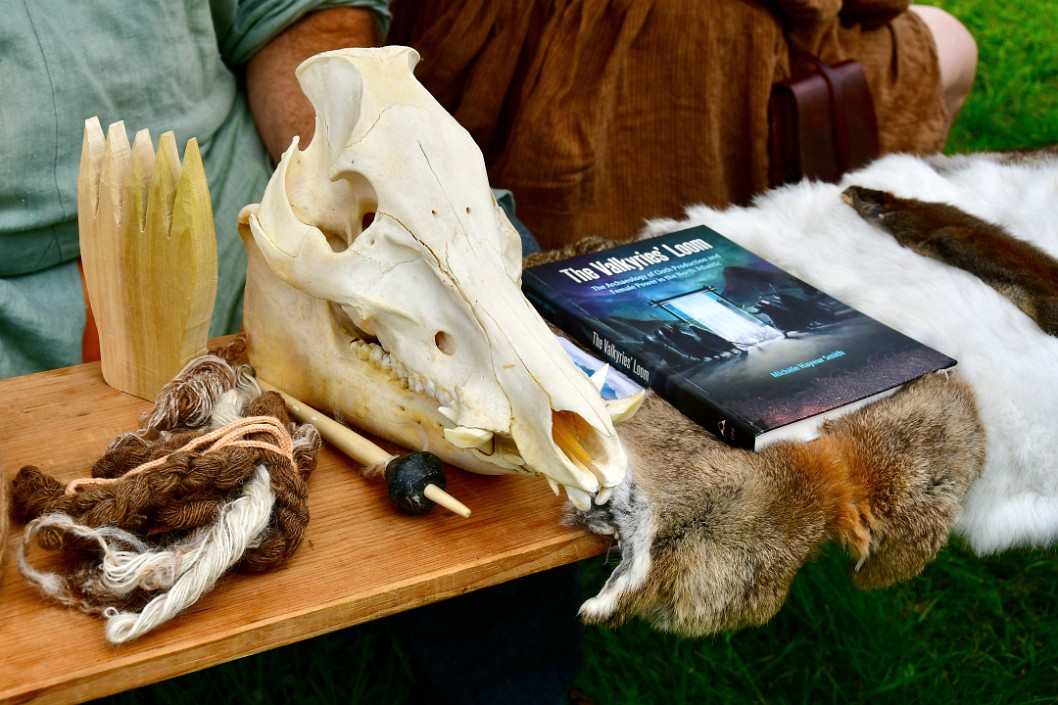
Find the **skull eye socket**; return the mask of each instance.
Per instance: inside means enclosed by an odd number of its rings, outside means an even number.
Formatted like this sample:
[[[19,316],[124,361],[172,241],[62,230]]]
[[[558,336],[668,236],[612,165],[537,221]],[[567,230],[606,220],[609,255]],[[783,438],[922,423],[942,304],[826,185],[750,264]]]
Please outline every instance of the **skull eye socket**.
[[[451,336],[443,331],[438,331],[433,338],[437,349],[446,355],[452,356],[455,352],[455,342]]]
[[[346,251],[349,247],[352,240],[359,235],[359,233],[351,234],[341,230],[330,228],[323,224],[318,226],[323,233],[332,251],[336,253],[340,253]],[[361,216],[360,227],[360,233],[366,230],[373,222],[375,218],[375,210],[368,210]]]
[[[349,242],[345,233],[329,229],[319,228],[325,237],[328,244],[333,252],[338,253],[344,252],[349,247]]]

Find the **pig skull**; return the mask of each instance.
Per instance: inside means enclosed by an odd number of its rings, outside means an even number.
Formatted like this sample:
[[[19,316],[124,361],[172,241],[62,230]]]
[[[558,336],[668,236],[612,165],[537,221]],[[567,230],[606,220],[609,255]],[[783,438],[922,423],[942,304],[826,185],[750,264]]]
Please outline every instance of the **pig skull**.
[[[240,230],[249,252],[245,307],[245,326],[250,357],[261,378],[314,405],[405,447],[428,449],[453,464],[477,473],[545,474],[555,491],[562,484],[575,504],[586,509],[594,495],[599,502],[623,479],[628,462],[610,416],[623,410],[607,409],[591,380],[575,366],[520,291],[521,257],[519,237],[493,198],[480,151],[470,137],[412,76],[419,54],[406,47],[344,50],[317,55],[299,66],[298,77],[317,114],[315,137],[303,152],[296,138],[277,166],[260,203],[246,207],[240,215]]]

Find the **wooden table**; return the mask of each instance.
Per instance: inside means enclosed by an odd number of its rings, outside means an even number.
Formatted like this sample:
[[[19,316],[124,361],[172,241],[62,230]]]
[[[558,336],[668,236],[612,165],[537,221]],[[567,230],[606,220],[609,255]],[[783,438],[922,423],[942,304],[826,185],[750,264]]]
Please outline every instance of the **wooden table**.
[[[468,520],[436,508],[421,516],[400,515],[389,503],[382,483],[361,478],[353,462],[326,447],[309,482],[311,519],[303,546],[285,567],[268,575],[229,575],[186,612],[132,643],[115,647],[104,640],[102,621],[45,601],[18,573],[15,549],[21,538],[21,525],[12,524],[0,589],[0,703],[53,703],[80,702],[148,684],[595,555],[605,550],[603,539],[559,525],[562,501],[551,493],[544,478],[486,477],[458,471],[449,472],[449,490],[474,511]],[[97,363],[0,381],[0,450],[6,482],[24,465],[32,464],[64,480],[84,476],[114,436],[136,428],[139,416],[150,404],[105,386]]]

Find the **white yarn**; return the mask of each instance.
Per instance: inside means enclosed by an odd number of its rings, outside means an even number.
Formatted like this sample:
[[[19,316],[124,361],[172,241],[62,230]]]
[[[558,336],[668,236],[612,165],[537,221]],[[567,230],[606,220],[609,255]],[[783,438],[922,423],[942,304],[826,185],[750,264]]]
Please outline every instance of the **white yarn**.
[[[253,478],[247,483],[242,496],[221,508],[219,520],[205,532],[204,538],[180,561],[180,574],[168,591],[151,599],[139,613],[119,611],[115,608],[109,608],[103,613],[107,620],[105,634],[108,641],[116,644],[125,642],[140,636],[175,616],[200,598],[255,544],[268,526],[275,497],[271,487],[269,473],[264,465],[259,465]]]
[[[236,370],[235,386],[219,396],[212,408],[210,425],[212,429],[217,429],[236,422],[243,417],[246,405],[262,393],[258,384],[249,367],[243,366]]]
[[[76,523],[71,517],[62,513],[53,513],[38,517],[26,526],[18,554],[20,571],[29,582],[36,584],[41,591],[64,604],[90,612],[95,611],[71,592],[67,581],[61,574],[37,571],[29,563],[26,557],[26,550],[37,534],[46,529],[57,528],[66,533],[98,543],[103,553],[101,578],[99,583],[118,594],[126,594],[136,587],[135,582],[128,584],[131,572],[141,573],[150,569],[149,560],[138,561],[149,548],[148,544],[133,534],[116,527],[107,526],[96,528]],[[100,592],[94,584],[81,585],[83,593],[92,594]],[[164,571],[164,562],[158,561],[153,569]],[[138,567],[132,566],[138,562]]]
[[[186,570],[185,556],[200,549],[201,544],[208,539],[208,528],[200,528],[181,541],[164,550],[151,550],[146,545],[134,551],[119,551],[108,548],[104,554],[101,564],[101,582],[111,594],[126,595],[138,588],[150,591],[164,590],[170,588],[178,577]],[[105,527],[114,531],[122,531],[111,527]]]

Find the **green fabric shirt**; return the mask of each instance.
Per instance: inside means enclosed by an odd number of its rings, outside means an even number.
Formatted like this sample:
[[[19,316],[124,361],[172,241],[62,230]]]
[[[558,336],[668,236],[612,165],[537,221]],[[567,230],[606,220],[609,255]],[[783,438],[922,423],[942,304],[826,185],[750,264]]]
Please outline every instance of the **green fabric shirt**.
[[[237,212],[245,205],[259,200],[273,167],[256,131],[237,76],[247,61],[276,34],[309,11],[338,6],[371,7],[384,32],[391,17],[385,0],[14,0],[4,3],[0,27],[0,378],[78,363],[85,320],[84,302],[77,266],[76,188],[84,120],[97,115],[103,127],[122,119],[130,136],[146,127],[156,142],[161,133],[173,130],[180,151],[191,136],[199,140],[214,208],[219,260],[219,285],[210,335],[232,332],[240,326],[245,253],[236,228]]]

